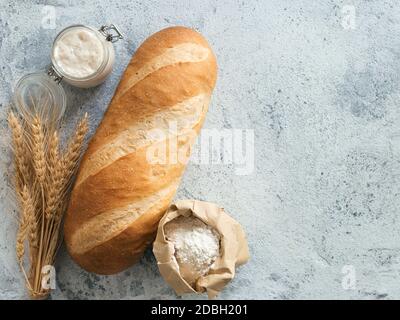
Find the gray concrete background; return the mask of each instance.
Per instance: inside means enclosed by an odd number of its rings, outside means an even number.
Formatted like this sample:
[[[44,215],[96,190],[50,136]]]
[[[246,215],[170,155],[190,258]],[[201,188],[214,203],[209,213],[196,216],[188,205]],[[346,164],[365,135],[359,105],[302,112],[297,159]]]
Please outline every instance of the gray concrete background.
[[[13,213],[15,206],[10,186],[11,160],[6,114],[13,86],[22,75],[43,68],[48,64],[51,44],[58,31],[74,22],[96,26],[109,22],[117,23],[126,35],[126,39],[116,44],[117,60],[113,75],[101,86],[92,90],[67,89],[70,100],[66,116],[67,128],[86,110],[92,117],[92,132],[101,119],[121,75],[133,52],[147,36],[167,26],[182,25],[196,28],[209,40],[218,58],[219,76],[205,128],[255,129],[255,170],[251,175],[237,176],[230,165],[189,165],[176,198],[195,198],[219,203],[241,223],[247,232],[252,260],[239,269],[236,277],[220,295],[222,299],[250,298],[254,299],[331,298],[400,299],[400,109],[400,8],[397,1],[308,1],[304,0],[238,1],[137,1],[130,0],[92,1],[0,1],[0,298],[24,298],[25,292],[22,277],[17,268],[14,251],[16,223]],[[57,259],[57,289],[50,295],[54,299],[176,299],[175,295],[159,275],[153,256],[149,250],[139,264],[120,274],[106,277],[87,273],[74,264],[63,248]],[[356,11],[355,30],[342,27],[344,5],[354,5]],[[54,6],[56,14],[56,29],[44,29],[41,22],[45,14],[44,4]],[[355,271],[356,287],[346,291],[342,285],[348,271]]]

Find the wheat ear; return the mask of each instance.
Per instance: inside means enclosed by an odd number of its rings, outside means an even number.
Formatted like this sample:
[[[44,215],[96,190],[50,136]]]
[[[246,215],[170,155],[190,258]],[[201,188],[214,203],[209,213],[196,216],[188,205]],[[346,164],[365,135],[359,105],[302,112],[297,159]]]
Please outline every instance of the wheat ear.
[[[22,259],[24,254],[24,245],[28,235],[30,231],[32,221],[35,219],[34,212],[34,205],[31,196],[25,184],[20,194],[20,198],[22,210],[20,219],[20,223],[18,232],[17,237],[17,242],[16,246],[17,258],[20,263],[22,263]]]
[[[10,111],[8,118],[8,122],[12,132],[13,147],[15,156],[16,172],[17,172],[16,177],[18,188],[22,188],[22,186],[27,184],[29,180],[30,174],[28,162],[29,163],[27,148],[24,141],[24,131],[20,123],[14,113]]]
[[[40,117],[35,117],[32,123],[32,148],[33,164],[38,182],[43,186],[45,178],[46,169],[45,150],[45,140],[43,127],[39,118]]]
[[[48,167],[49,171],[49,180],[47,186],[47,197],[48,197],[46,209],[46,218],[48,219],[52,218],[53,215],[56,210],[61,194],[63,182],[63,167],[61,162],[58,148],[59,140],[57,132],[54,132],[49,145]]]
[[[55,170],[59,163],[59,139],[57,131],[54,131],[50,139],[49,146],[49,150],[48,163],[50,174],[54,173]]]
[[[69,143],[65,154],[63,158],[64,174],[64,182],[69,182],[74,173],[78,163],[81,153],[84,141],[85,136],[88,130],[88,115],[87,112],[80,121],[77,126],[75,130],[75,134],[73,138]]]
[[[39,240],[38,238],[39,228],[37,219],[34,214],[31,221],[31,224],[29,238],[30,244],[32,248],[38,248],[39,246]]]

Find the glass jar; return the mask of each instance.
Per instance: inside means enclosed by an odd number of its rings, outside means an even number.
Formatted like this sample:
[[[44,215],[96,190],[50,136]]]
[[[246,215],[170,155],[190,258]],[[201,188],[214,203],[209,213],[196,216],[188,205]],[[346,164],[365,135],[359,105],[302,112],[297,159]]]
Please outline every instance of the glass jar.
[[[55,73],[66,82],[76,87],[87,88],[96,86],[103,82],[112,70],[115,58],[114,48],[112,43],[123,38],[118,29],[113,25],[107,26],[103,26],[98,30],[92,27],[83,25],[72,25],[62,30],[56,37],[53,43],[51,54],[52,67]],[[115,30],[115,34],[110,32]]]
[[[44,123],[51,124],[57,123],[63,115],[66,108],[67,98],[61,83],[64,81],[74,86],[84,88],[98,86],[111,73],[115,57],[115,53],[112,43],[124,38],[117,27],[111,24],[103,26],[99,29],[83,25],[72,25],[62,30],[57,36],[53,43],[51,58],[52,63],[47,72],[40,71],[23,76],[17,83],[14,89],[13,103],[17,111],[25,118],[39,116]],[[67,38],[71,36],[68,41],[61,42]],[[58,44],[63,43],[62,49]]]
[[[50,124],[58,123],[65,111],[67,99],[65,92],[58,81],[49,76],[44,72],[37,72],[23,76],[17,83],[14,90],[13,104],[21,115],[26,119],[31,119],[36,116],[39,116],[43,123]]]

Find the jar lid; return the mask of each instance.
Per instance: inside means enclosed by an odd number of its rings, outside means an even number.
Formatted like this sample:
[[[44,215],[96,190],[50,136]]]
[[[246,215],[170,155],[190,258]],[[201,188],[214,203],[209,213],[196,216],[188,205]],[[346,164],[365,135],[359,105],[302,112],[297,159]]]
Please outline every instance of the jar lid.
[[[37,116],[39,116],[43,123],[53,124],[59,121],[65,112],[66,106],[66,95],[64,90],[57,80],[57,78],[53,78],[51,74],[42,71],[40,72],[28,74],[22,77],[15,86],[13,100],[14,106],[22,115],[28,119]]]

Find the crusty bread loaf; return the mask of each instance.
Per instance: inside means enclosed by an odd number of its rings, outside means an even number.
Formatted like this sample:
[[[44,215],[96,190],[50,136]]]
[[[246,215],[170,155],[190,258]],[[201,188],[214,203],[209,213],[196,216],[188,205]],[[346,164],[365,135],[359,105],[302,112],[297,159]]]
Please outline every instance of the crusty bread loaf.
[[[138,49],[131,60],[120,82],[104,118],[91,141],[81,163],[66,216],[64,230],[68,251],[76,262],[86,270],[101,274],[112,274],[122,271],[139,260],[146,247],[154,238],[158,223],[174,196],[185,167],[185,159],[189,158],[190,150],[203,123],[212,91],[215,85],[217,68],[215,56],[206,41],[199,33],[185,27],[171,27],[163,30],[149,37]],[[167,161],[160,161],[159,150],[167,150]],[[174,159],[174,145],[178,146],[180,153],[179,159]],[[153,152],[155,157],[149,157]]]

